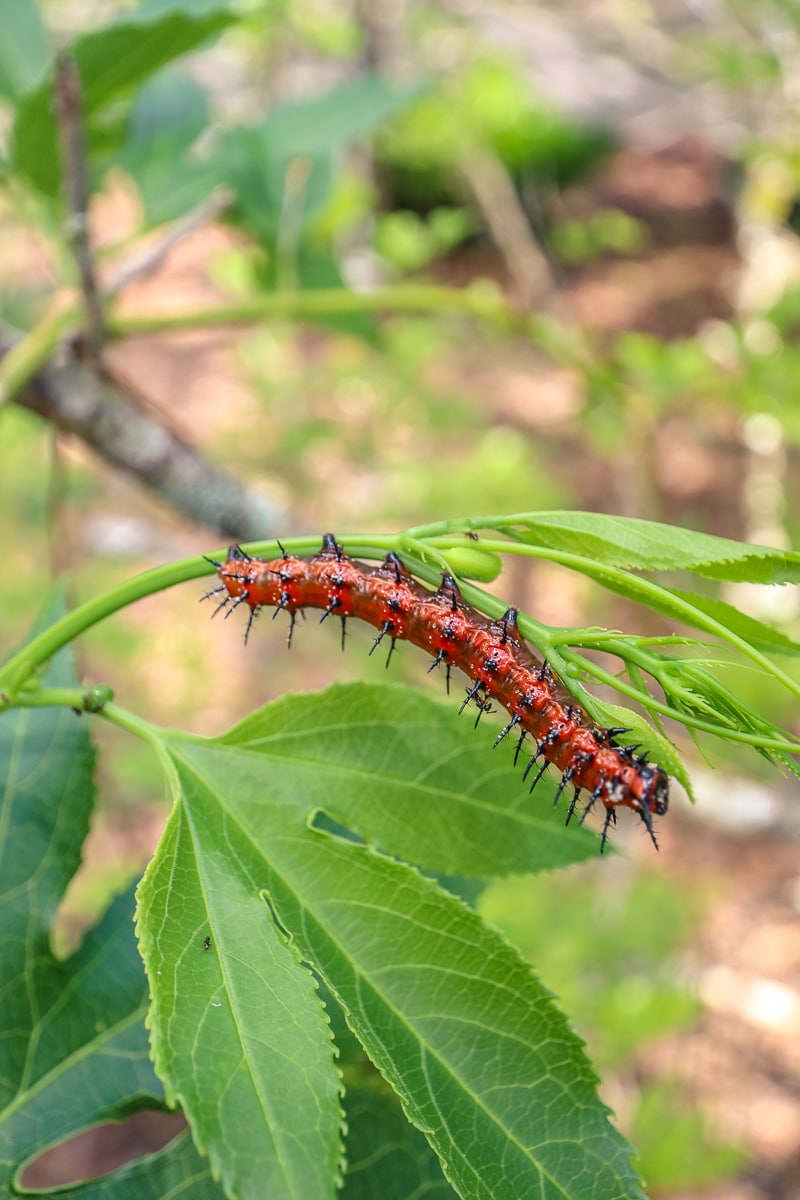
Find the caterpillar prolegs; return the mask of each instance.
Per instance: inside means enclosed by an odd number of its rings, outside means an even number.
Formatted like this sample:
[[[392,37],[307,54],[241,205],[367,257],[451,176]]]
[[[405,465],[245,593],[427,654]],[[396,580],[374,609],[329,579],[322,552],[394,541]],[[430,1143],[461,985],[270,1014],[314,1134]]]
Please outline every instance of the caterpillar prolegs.
[[[335,614],[345,622],[348,617],[360,618],[378,630],[370,654],[387,638],[390,642],[390,657],[396,640],[409,640],[434,658],[429,670],[444,666],[449,690],[451,667],[458,667],[470,680],[460,711],[472,703],[477,707],[476,723],[495,701],[505,709],[510,718],[496,738],[495,746],[509,735],[516,734],[515,765],[523,751],[528,758],[522,778],[532,775],[531,792],[551,763],[562,773],[555,802],[569,784],[574,790],[567,810],[567,824],[575,814],[582,791],[589,793],[579,821],[599,802],[605,807],[601,851],[621,806],[638,814],[657,849],[652,817],[667,812],[669,783],[666,772],[636,752],[639,746],[618,746],[615,739],[628,730],[596,727],[566,693],[548,666],[535,658],[520,638],[516,610],[510,607],[499,620],[493,622],[466,604],[452,575],[444,573],[438,590],[432,593],[411,577],[398,556],[391,552],[382,564],[372,569],[346,555],[331,533],[324,536],[321,550],[309,559],[287,554],[270,562],[249,556],[234,544],[224,563],[214,562],[222,585],[207,594],[226,593],[217,609],[233,610],[244,603],[249,611],[245,641],[258,610],[265,606],[288,612],[290,645],[297,611],[307,608],[322,610],[321,621]]]

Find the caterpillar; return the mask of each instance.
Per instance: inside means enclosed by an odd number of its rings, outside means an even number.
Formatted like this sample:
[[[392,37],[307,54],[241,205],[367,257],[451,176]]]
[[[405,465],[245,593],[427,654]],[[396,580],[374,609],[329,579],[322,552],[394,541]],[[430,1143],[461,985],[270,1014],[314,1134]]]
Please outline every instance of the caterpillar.
[[[619,746],[615,740],[629,729],[596,727],[560,684],[547,664],[536,659],[521,639],[515,608],[508,608],[500,620],[490,620],[466,604],[453,576],[445,572],[437,592],[430,591],[413,579],[396,553],[389,553],[383,563],[373,569],[347,556],[332,534],[325,534],[320,552],[308,559],[287,554],[270,562],[250,556],[237,545],[230,546],[225,563],[211,560],[222,583],[203,598],[225,593],[215,612],[225,608],[227,616],[243,603],[249,609],[245,640],[262,606],[289,613],[288,642],[291,646],[297,611],[307,608],[322,610],[321,622],[334,615],[342,619],[342,645],[348,617],[362,619],[378,630],[369,654],[389,638],[389,659],[398,639],[408,640],[434,657],[429,671],[444,666],[448,693],[452,667],[458,667],[470,680],[459,713],[471,703],[477,707],[476,726],[482,715],[491,711],[494,699],[510,717],[495,739],[494,746],[516,733],[515,766],[525,748],[524,781],[532,772],[531,793],[551,763],[562,773],[554,803],[569,784],[573,790],[566,817],[567,825],[575,814],[582,791],[589,794],[580,816],[580,824],[599,801],[606,810],[601,835],[601,854],[620,807],[638,814],[658,850],[652,816],[664,814],[668,809],[669,781],[665,771],[636,752],[640,746]]]

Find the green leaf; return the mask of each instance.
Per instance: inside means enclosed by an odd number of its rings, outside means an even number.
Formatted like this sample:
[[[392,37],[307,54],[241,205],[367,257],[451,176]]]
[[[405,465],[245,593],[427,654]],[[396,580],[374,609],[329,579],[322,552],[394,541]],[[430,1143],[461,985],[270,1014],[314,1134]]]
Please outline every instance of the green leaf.
[[[457,1195],[444,1178],[439,1161],[423,1135],[406,1120],[398,1100],[377,1077],[378,1082],[372,1085],[348,1086],[346,1101],[347,1139],[347,1172],[341,1196],[342,1200],[407,1200],[411,1197],[422,1197],[426,1200],[456,1200]]]
[[[25,1164],[51,1145],[106,1120],[118,1120],[139,1107],[163,1107],[163,1092],[150,1063],[143,1019],[146,1008],[146,982],[133,938],[131,894],[119,897],[73,955],[62,961],[53,956],[49,932],[57,906],[78,865],[94,799],[93,756],[86,721],[67,709],[29,708],[9,711],[0,720],[0,793],[4,797],[0,848],[0,1042],[0,1193],[7,1195]],[[135,1172],[142,1186],[128,1191],[120,1186],[114,1196],[145,1196],[148,1182],[168,1169],[173,1150],[168,1147],[161,1155],[136,1165]],[[44,678],[48,686],[76,687],[77,681],[68,652],[57,654]],[[59,599],[50,605],[44,625],[64,613]],[[200,1183],[209,1173],[192,1150],[194,1171]],[[221,1195],[215,1186],[203,1195]]]
[[[290,269],[297,274],[296,258],[299,238],[311,218],[317,214],[327,201],[332,191],[334,178],[333,157],[330,150],[321,150],[318,154],[301,158],[274,153],[269,143],[267,124],[258,127],[230,129],[219,141],[213,159],[220,180],[231,188],[237,199],[236,216],[241,224],[268,249],[273,285],[276,280],[279,265],[286,274],[286,255],[291,255]],[[287,219],[292,235],[281,238],[281,230],[286,228]]]
[[[775,738],[790,742],[790,737],[723,684],[720,679],[700,662],[664,659],[660,678],[667,700],[682,711],[718,721],[723,734],[726,726],[731,730],[753,733],[762,737],[765,742]],[[780,749],[756,746],[757,751],[770,761],[781,763],[796,775],[800,775],[800,766],[792,753]]]
[[[598,722],[610,727],[625,727],[631,731],[623,737],[625,744],[638,744],[670,775],[677,779],[686,791],[690,798],[694,799],[691,781],[682,758],[672,743],[661,733],[637,713],[631,709],[600,700],[593,695],[592,700],[592,714]]]
[[[138,892],[138,933],[154,999],[150,1019],[154,1060],[171,1104],[180,1102],[189,1119],[195,1142],[208,1156],[227,1193],[246,1200],[271,1194],[302,1200],[334,1195],[341,1149],[340,1081],[334,1065],[330,1032],[309,971],[269,917],[259,890],[265,880],[259,853],[232,829],[222,804],[199,804],[202,790],[188,771],[182,771],[178,802]]]
[[[297,235],[329,200],[334,183],[333,157],[346,144],[371,132],[385,119],[407,106],[420,90],[415,86],[397,87],[370,73],[312,98],[276,106],[259,125],[232,129],[220,139],[213,156],[219,175],[237,194],[239,219],[271,249],[273,256],[286,251],[279,243],[279,234],[288,217]]]
[[[533,798],[513,767],[514,738],[491,750],[497,730],[474,732],[472,721],[459,720],[453,704],[400,685],[357,684],[335,685],[320,694],[284,697],[244,720],[219,741],[222,746],[249,754],[256,762],[230,757],[226,771],[260,772],[265,788],[278,773],[305,814],[319,809],[364,840],[429,870],[482,877],[555,868],[597,854],[597,839],[586,829],[565,829],[563,813],[552,808],[555,782],[543,779]]]
[[[79,38],[72,49],[82,83],[84,110],[88,124],[91,146],[98,119],[109,104],[128,93],[161,67],[194,48],[236,20],[227,3],[220,0],[213,6],[205,5],[202,12],[186,0],[183,4],[160,5],[148,12],[145,8],[126,13],[106,28]],[[44,82],[26,95],[19,105],[12,143],[12,163],[42,192],[53,197],[58,192],[60,173],[56,132],[52,104],[53,77],[51,71]]]
[[[211,191],[217,180],[213,166],[190,156],[190,148],[209,122],[209,110],[206,92],[190,77],[168,70],[158,74],[141,88],[134,103],[124,146],[109,159],[129,173],[137,186],[150,224],[157,224],[174,219],[202,200]]]
[[[761,583],[800,583],[800,553],[741,543],[732,540],[645,520],[591,513],[562,511],[537,513],[499,519],[495,526],[522,541],[585,556],[610,566],[654,570],[686,569],[721,580]]]
[[[621,1139],[609,1129],[606,1113],[594,1094],[594,1080],[579,1043],[529,968],[495,931],[487,929],[476,915],[401,864],[379,859],[366,848],[347,844],[316,848],[295,844],[273,879],[272,901],[281,922],[297,932],[298,941],[342,1001],[350,1023],[374,1062],[399,1094],[408,1115],[436,1149],[447,1177],[462,1197],[505,1198],[640,1195]]]
[[[526,963],[469,908],[403,863],[314,827],[313,770],[299,777],[293,768],[302,740],[311,740],[310,726],[294,720],[294,753],[286,763],[240,744],[170,736],[165,746],[174,762],[176,805],[164,842],[140,892],[139,928],[155,1005],[151,1016],[154,1050],[171,1095],[180,1094],[196,1134],[236,1195],[264,1195],[270,1174],[250,1180],[252,1143],[280,1147],[283,1176],[304,1177],[304,1198],[333,1195],[338,1104],[304,964],[314,969],[338,999],[355,1034],[439,1156],[447,1177],[462,1197],[498,1200],[641,1197],[624,1142],[610,1127],[582,1046]],[[367,768],[388,732],[380,722],[371,734],[364,726]],[[337,720],[337,736],[344,737],[345,689],[338,689]],[[342,791],[333,769],[324,781],[335,805]],[[272,912],[272,925],[259,897],[261,888]],[[415,745],[416,773],[427,769]],[[247,1102],[257,1086],[262,1105]],[[350,785],[362,787],[353,771]]]
[[[420,93],[419,85],[393,85],[375,74],[365,74],[358,78],[339,85],[322,94],[308,99],[281,104],[274,108],[261,126],[262,135],[272,157],[286,159],[300,155],[314,156],[324,151],[341,147],[355,139],[370,133],[387,118],[406,108]]]
[[[360,1043],[347,1025],[342,1008],[324,982],[320,981],[320,998],[326,1009],[337,1048],[337,1058],[345,1087],[344,1103],[346,1128],[345,1156],[347,1168],[341,1192],[342,1200],[407,1200],[412,1197],[428,1200],[454,1200],[455,1194],[444,1178],[438,1158],[423,1135],[406,1120],[398,1097],[387,1085],[366,1055]]]
[[[41,19],[38,6],[33,0],[0,0],[0,27],[2,34],[0,41],[0,94],[10,100],[15,101],[36,83],[48,64],[50,56],[47,32]]]

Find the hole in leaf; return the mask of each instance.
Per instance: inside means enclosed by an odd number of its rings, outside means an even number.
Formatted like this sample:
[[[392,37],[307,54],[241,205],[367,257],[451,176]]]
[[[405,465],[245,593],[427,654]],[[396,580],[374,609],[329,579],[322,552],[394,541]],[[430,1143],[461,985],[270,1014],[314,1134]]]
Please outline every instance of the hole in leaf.
[[[52,1189],[107,1175],[129,1162],[156,1152],[173,1140],[186,1126],[184,1115],[150,1110],[140,1110],[122,1121],[105,1123],[83,1131],[49,1148],[26,1165],[19,1182],[23,1188],[34,1190]]]
[[[321,808],[316,808],[310,815],[308,821],[309,828],[329,834],[342,840],[365,844],[363,839],[351,829],[337,821]]]

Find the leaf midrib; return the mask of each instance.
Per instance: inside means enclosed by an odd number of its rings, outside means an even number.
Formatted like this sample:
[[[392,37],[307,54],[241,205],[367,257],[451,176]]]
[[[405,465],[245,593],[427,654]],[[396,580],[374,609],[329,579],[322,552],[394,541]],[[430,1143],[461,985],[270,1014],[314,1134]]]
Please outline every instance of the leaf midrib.
[[[533,1156],[532,1152],[503,1124],[497,1114],[461,1081],[451,1065],[417,1030],[414,1024],[401,1013],[387,996],[383,994],[367,972],[357,967],[350,951],[329,931],[329,927],[320,917],[312,905],[303,900],[300,906],[309,913],[350,964],[357,981],[363,981],[395,1017],[399,1024],[404,1025],[414,1037],[421,1048],[430,1058],[439,1063],[443,1071],[455,1084],[459,1090],[471,1099],[476,1108],[481,1110],[507,1141],[515,1145],[521,1153],[535,1168],[566,1200],[570,1200],[569,1194]],[[264,852],[240,820],[198,770],[183,760],[184,764],[218,801],[220,806],[259,859],[265,859]],[[299,900],[300,895],[269,859],[269,868]],[[435,1097],[430,1092],[432,1103]],[[454,1147],[458,1149],[454,1142],[450,1139]]]
[[[236,1015],[233,1022],[240,1048],[242,1066],[246,1064],[264,1119],[263,1124],[274,1148],[276,1160],[279,1164],[283,1179],[290,1185],[292,1197],[303,1200],[304,1193],[297,1191],[298,1183],[296,1172],[288,1168],[283,1138],[277,1139],[274,1130],[283,1128],[269,1104],[263,1088],[258,1084],[259,1074],[251,1065],[251,1059],[243,1040],[240,1028],[240,1021]],[[202,842],[197,835],[197,828],[188,803],[183,803],[181,807],[191,833],[199,885],[202,890],[204,906],[209,926],[218,942],[221,940],[206,903],[207,888],[202,868],[203,859]],[[221,954],[218,958],[228,998],[234,997],[236,991],[231,982],[230,972],[226,968],[225,957]],[[230,1000],[232,1013],[236,1014],[236,1005]],[[333,1056],[333,1046],[331,1042],[331,1053]]]

